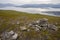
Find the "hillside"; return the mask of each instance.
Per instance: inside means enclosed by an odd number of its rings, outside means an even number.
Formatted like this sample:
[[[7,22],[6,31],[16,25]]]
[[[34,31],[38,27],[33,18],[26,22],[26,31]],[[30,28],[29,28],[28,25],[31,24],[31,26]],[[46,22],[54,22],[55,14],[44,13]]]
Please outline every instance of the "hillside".
[[[19,34],[20,35],[22,32],[23,36],[22,34],[23,38],[21,38],[19,37],[18,40],[41,40],[38,38],[47,34],[49,35],[49,39],[47,40],[56,40],[60,39],[60,29],[58,29],[58,31],[54,33],[55,32],[51,33],[51,34],[46,31],[44,32],[45,31],[40,32],[30,31],[31,32],[26,32],[20,31],[19,27],[20,29],[20,26],[26,26],[27,27],[29,23],[32,23],[30,22],[35,21],[39,19],[46,18],[47,18],[49,23],[54,24],[59,28],[60,28],[60,17],[48,16],[46,15],[34,14],[23,12],[14,11],[10,10],[0,10],[0,34],[6,31],[10,31],[13,30]],[[43,38],[42,40],[44,40]],[[17,24],[16,25],[16,23],[17,23]],[[40,34],[41,34],[41,35],[40,36]]]

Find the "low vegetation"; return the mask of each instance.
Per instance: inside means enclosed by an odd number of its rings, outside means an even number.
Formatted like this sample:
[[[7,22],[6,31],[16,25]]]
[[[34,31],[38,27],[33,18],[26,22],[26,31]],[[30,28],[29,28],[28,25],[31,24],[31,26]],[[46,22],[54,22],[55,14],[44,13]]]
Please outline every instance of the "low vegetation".
[[[45,40],[46,37],[46,40],[60,40],[60,17],[56,17],[56,16],[47,16],[48,15],[32,14],[32,13],[26,13],[26,12],[18,12],[18,11],[12,11],[12,10],[0,10],[0,34],[2,34],[3,32],[5,32],[5,31],[10,31],[13,30],[15,32],[18,33],[19,36],[17,40],[40,40],[41,39],[41,40]],[[23,27],[23,26],[28,27],[28,24],[39,19],[38,19],[47,18],[47,19],[50,19],[48,21],[50,24],[53,24],[56,25],[59,28],[58,31],[50,33],[48,31],[44,31],[43,30],[38,32],[38,31],[37,32],[33,30],[33,31],[29,31],[28,33],[27,31],[22,31],[20,30],[20,27]],[[48,39],[47,38],[46,36],[48,36]],[[42,39],[41,38],[42,38]]]

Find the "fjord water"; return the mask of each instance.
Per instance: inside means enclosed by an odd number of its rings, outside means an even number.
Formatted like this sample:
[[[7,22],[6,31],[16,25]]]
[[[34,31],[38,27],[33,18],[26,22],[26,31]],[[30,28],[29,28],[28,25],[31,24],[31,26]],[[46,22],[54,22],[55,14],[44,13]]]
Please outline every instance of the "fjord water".
[[[41,14],[53,16],[60,16],[60,8],[26,8],[14,7],[3,7],[5,8],[0,8],[0,10],[13,10],[25,12],[36,14],[36,13]],[[49,11],[50,11],[50,12],[49,13]]]

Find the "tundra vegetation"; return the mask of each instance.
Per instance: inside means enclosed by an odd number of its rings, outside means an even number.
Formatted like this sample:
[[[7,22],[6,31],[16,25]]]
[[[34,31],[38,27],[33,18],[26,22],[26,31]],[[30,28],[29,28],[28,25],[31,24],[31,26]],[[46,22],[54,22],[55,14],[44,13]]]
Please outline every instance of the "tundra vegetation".
[[[0,40],[60,40],[60,17],[54,16],[50,16],[38,14],[27,13],[25,12],[21,12],[10,10],[0,10]]]

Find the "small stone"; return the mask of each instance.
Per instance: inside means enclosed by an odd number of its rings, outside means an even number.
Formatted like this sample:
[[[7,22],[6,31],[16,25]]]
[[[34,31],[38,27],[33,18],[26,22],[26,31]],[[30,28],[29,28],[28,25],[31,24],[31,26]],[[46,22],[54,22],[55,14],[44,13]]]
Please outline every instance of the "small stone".
[[[39,28],[36,27],[35,30],[38,31],[39,31]]]
[[[16,32],[12,37],[12,39],[17,39],[18,35]]]
[[[10,31],[9,34],[13,35],[15,33],[12,31]]]
[[[25,31],[23,30],[27,30],[27,28],[23,26],[19,28],[21,29],[19,30]]]

